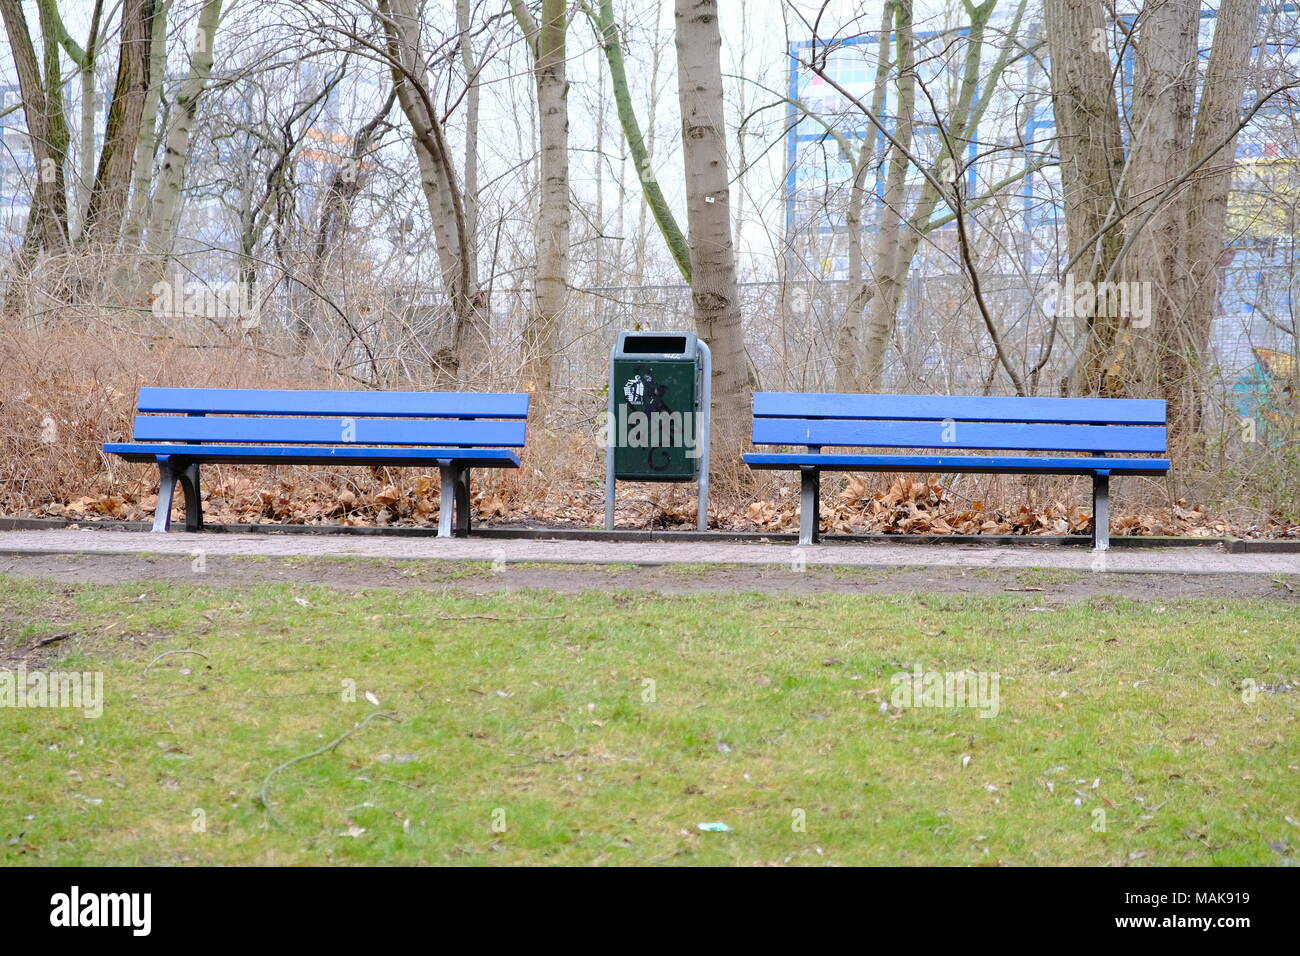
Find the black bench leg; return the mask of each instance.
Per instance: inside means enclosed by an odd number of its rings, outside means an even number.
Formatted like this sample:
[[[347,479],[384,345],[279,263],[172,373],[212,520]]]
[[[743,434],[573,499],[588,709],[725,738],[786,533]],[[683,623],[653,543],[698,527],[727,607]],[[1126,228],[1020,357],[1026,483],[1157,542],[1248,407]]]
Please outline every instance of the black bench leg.
[[[454,529],[453,533],[457,536],[468,536],[470,532],[471,518],[470,491],[470,469],[466,467],[459,470],[455,480],[455,506]]]
[[[176,481],[175,469],[170,462],[158,462],[160,473],[160,486],[152,531],[154,533],[165,533],[169,530],[172,506]]]
[[[1093,503],[1093,548],[1097,551],[1104,551],[1109,550],[1109,514],[1110,510],[1109,487],[1109,475],[1094,475],[1092,481]]]
[[[819,470],[815,468],[803,468],[801,473],[800,525],[799,544],[806,545],[817,543],[819,539],[820,523]]]
[[[176,477],[181,485],[184,494],[185,510],[185,530],[191,532],[202,531],[203,525],[202,505],[200,491],[199,465],[195,462],[177,473]]]

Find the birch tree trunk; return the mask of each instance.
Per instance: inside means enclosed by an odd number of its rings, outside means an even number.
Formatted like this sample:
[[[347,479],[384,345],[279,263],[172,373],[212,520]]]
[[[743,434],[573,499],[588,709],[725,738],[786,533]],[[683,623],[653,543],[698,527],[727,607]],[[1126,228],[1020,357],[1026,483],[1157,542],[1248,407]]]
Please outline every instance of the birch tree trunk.
[[[895,23],[898,106],[896,110],[895,143],[891,146],[884,190],[883,207],[873,258],[876,275],[870,315],[863,341],[862,371],[864,388],[870,392],[879,392],[883,385],[884,360],[896,321],[911,261],[919,244],[919,235],[914,232],[905,237],[901,236],[904,219],[906,177],[911,147],[916,85],[911,0],[898,0]],[[930,198],[928,187],[926,195],[931,211],[938,199],[937,194]]]
[[[559,346],[559,325],[567,302],[570,229],[567,84],[565,54],[567,25],[565,0],[543,0],[539,22],[519,0],[510,2],[532,51],[539,123],[540,167],[539,177],[540,197],[535,233],[535,268],[532,310],[523,330],[523,385],[535,398],[534,419],[544,424],[552,386],[554,358]]]
[[[480,100],[480,89],[478,81],[479,65],[475,58],[471,33],[470,0],[457,0],[457,25],[462,66],[465,72],[467,87],[465,102],[466,118],[464,177],[466,232],[470,241],[471,248],[476,255],[478,247],[478,165],[478,147]]]
[[[747,372],[731,227],[724,103],[720,61],[721,41],[716,0],[676,0],[675,17],[679,92],[691,262],[692,297],[697,334],[711,347],[713,358],[713,427],[712,460],[724,474],[738,475],[739,456],[746,444],[745,435],[750,418],[752,393]]]
[[[1026,0],[1020,0],[1007,33],[1008,38],[988,72],[982,73],[986,28],[997,0],[962,1],[969,18],[965,56],[954,104],[946,117],[936,116],[948,147],[929,166],[919,197],[910,214],[904,212],[907,166],[918,161],[911,154],[916,93],[915,55],[911,0],[899,0],[896,22],[896,65],[899,106],[886,172],[885,196],[874,256],[875,280],[864,344],[862,387],[871,392],[883,388],[884,362],[897,320],[912,262],[923,238],[942,222],[953,219],[952,213],[938,221],[933,217],[942,198],[933,181],[952,182],[962,168],[964,148],[970,143],[1013,56],[1021,51],[1016,35],[1026,7]],[[1018,177],[1013,177],[993,187],[988,196]],[[962,200],[968,210],[984,200]]]
[[[224,0],[205,0],[199,14],[190,62],[190,71],[182,82],[172,106],[165,137],[165,142],[149,212],[146,240],[147,258],[140,277],[146,290],[160,279],[165,271],[165,258],[171,254],[175,241],[182,204],[182,195],[189,156],[191,138],[199,101],[210,76],[214,60],[215,40]]]
[[[100,42],[100,25],[102,14],[103,0],[95,0],[86,48],[79,59],[73,50],[68,53],[78,65],[81,96],[78,141],[78,172],[76,180],[75,196],[76,234],[80,233],[89,202],[95,167],[95,129],[96,101],[98,94],[95,71]]]
[[[873,130],[863,141],[857,152],[846,219],[848,250],[848,276],[849,298],[839,329],[834,359],[836,391],[853,392],[861,389],[865,352],[864,310],[876,292],[864,276],[863,213],[866,198],[865,180],[873,165],[876,137]],[[879,116],[883,112],[890,68],[890,36],[896,12],[901,22],[903,15],[896,0],[889,0],[884,4],[878,44],[877,61],[871,104],[873,115]],[[881,210],[881,218],[886,217],[886,210]]]
[[[123,235],[123,250],[132,254],[138,249],[148,216],[154,161],[158,140],[158,115],[166,63],[167,15],[171,0],[156,0],[157,8],[153,19],[149,71],[150,78],[135,149],[134,170],[128,213]]]

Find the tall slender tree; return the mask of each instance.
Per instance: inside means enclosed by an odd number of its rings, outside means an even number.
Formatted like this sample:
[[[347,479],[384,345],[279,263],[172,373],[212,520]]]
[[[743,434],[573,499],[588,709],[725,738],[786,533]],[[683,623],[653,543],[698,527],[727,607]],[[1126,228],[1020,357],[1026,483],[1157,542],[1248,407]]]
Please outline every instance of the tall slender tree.
[[[1085,326],[1081,368],[1073,378],[1088,390],[1165,398],[1175,443],[1197,441],[1204,401],[1205,365],[1215,305],[1236,134],[1246,118],[1242,103],[1260,16],[1256,0],[1222,0],[1216,17],[1209,61],[1202,72],[1198,46],[1201,4],[1196,0],[1146,2],[1124,31],[1124,56],[1133,48],[1133,100],[1127,157],[1120,167],[1114,134],[1105,129],[1117,111],[1123,72],[1114,67],[1106,29],[1071,3],[1049,2],[1045,9],[1049,44],[1064,60],[1051,74],[1064,139],[1062,176],[1072,264],[1080,263],[1103,281],[1127,281],[1146,303],[1140,324],[1135,316],[1101,317]],[[1109,71],[1103,83],[1101,61],[1079,52],[1083,44],[1103,50]],[[1095,122],[1097,142],[1083,142],[1082,123]],[[1104,221],[1097,223],[1102,205],[1108,207]],[[1086,102],[1090,117],[1077,115]],[[1090,155],[1074,156],[1086,145]]]
[[[649,137],[644,135],[634,107],[626,67],[623,45],[615,17],[613,0],[599,0],[598,8],[588,1],[582,5],[597,34],[607,63],[619,122],[640,182],[646,206],[653,216],[681,275],[688,283],[691,278],[690,255],[687,241],[664,194],[653,166],[653,98],[651,104],[651,128]],[[658,49],[656,45],[651,80],[652,94],[658,77]]]
[[[80,238],[84,245],[115,248],[119,240],[126,212],[137,145],[149,90],[152,29],[157,0],[123,0],[118,67],[94,183],[89,198]]]
[[[479,285],[477,267],[467,228],[465,197],[440,114],[427,81],[428,68],[421,38],[423,21],[416,0],[379,0],[378,11],[386,44],[386,56],[398,102],[411,127],[413,146],[420,172],[421,186],[430,214],[444,284],[454,321],[452,351],[434,357],[441,376],[473,381],[490,361],[490,329],[485,292]]]
[[[713,351],[713,461],[723,473],[735,473],[750,415],[752,392],[742,330],[735,252],[731,230],[730,195],[723,91],[720,58],[721,43],[717,0],[676,0],[675,30],[691,268],[691,290],[696,330]]]
[[[213,66],[217,32],[224,0],[205,0],[199,14],[190,59],[190,68],[174,97],[164,138],[164,146],[153,191],[146,235],[146,248],[150,254],[146,285],[152,285],[164,272],[163,258],[171,253],[176,237],[182,205],[182,195],[190,153],[190,146],[200,98],[207,86]]]
[[[540,193],[534,238],[536,263],[534,275],[532,308],[523,333],[523,383],[536,400],[535,418],[544,423],[553,380],[554,358],[560,343],[560,323],[567,303],[570,220],[566,51],[567,15],[565,0],[542,0],[539,21],[521,0],[511,0],[511,6],[524,34],[533,62],[538,115]]]
[[[67,245],[67,212],[63,169],[66,156],[66,127],[61,132],[62,106],[58,95],[50,97],[51,87],[58,94],[57,57],[52,65],[47,54],[45,59],[46,67],[55,71],[53,85],[50,77],[43,74],[20,0],[0,0],[0,8],[16,70],[27,130],[36,164],[31,206],[25,238],[17,260],[17,273],[24,274],[30,267],[40,250],[62,251]]]

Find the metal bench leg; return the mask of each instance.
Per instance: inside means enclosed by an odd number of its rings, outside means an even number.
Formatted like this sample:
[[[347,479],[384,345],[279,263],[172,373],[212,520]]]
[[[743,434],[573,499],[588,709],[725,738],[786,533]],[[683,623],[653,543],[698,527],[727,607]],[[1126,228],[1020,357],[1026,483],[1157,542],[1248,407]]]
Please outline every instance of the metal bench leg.
[[[470,468],[466,467],[459,470],[454,483],[455,491],[455,513],[453,533],[457,536],[468,536],[470,532],[471,520],[470,489]]]
[[[160,472],[160,485],[152,533],[165,533],[169,530],[176,479],[175,469],[169,461],[160,461],[158,465]]]
[[[176,477],[180,484],[184,493],[185,511],[185,530],[189,532],[196,532],[202,530],[203,526],[202,505],[200,491],[200,484],[199,465],[195,462],[177,473]]]
[[[458,469],[453,465],[439,466],[440,478],[440,506],[438,532],[438,537],[450,537],[453,533],[453,520]]]
[[[801,474],[800,525],[799,544],[806,545],[817,543],[819,536],[820,523],[819,470],[815,468],[802,468]]]
[[[1109,475],[1094,475],[1092,479],[1093,509],[1093,549],[1097,551],[1109,551]]]

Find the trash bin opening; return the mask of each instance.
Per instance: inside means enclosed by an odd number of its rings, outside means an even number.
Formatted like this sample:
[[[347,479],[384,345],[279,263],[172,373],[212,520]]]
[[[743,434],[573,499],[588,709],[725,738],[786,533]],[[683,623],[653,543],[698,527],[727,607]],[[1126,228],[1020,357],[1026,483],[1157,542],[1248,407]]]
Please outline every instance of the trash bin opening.
[[[622,350],[624,354],[683,354],[686,350],[686,335],[629,335],[624,340]]]

